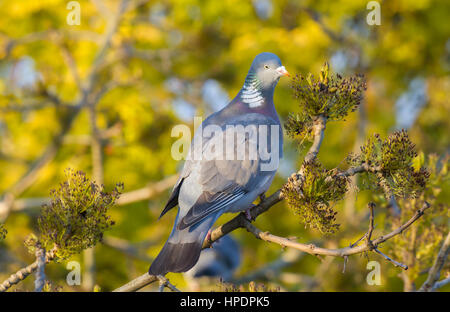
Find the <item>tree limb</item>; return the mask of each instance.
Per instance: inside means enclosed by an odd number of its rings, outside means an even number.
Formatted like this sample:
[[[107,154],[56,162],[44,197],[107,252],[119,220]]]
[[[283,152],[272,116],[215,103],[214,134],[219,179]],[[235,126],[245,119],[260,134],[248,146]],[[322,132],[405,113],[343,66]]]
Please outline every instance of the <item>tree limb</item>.
[[[450,284],[450,277],[448,277],[444,279],[435,283],[432,289],[435,290],[445,286],[448,284]]]
[[[319,255],[339,257],[343,257],[361,253],[372,250],[382,243],[401,233],[410,227],[413,223],[419,219],[430,206],[426,201],[423,206],[405,223],[391,232],[372,241],[371,244],[366,243],[360,246],[353,246],[337,249],[329,249],[318,247],[313,244],[302,244],[283,237],[276,236],[268,232],[264,232],[258,229],[249,222],[243,213],[240,214],[228,222],[212,231],[210,240],[205,240],[202,248],[209,248],[213,242],[217,240],[221,237],[238,228],[245,228],[257,237],[263,240],[279,244],[281,246],[294,248],[312,255]],[[115,292],[127,292],[136,291],[158,280],[158,277],[146,273],[113,291]],[[251,215],[258,215],[268,210],[273,205],[281,200],[279,197],[279,190],[257,206],[251,209]],[[268,202],[273,204],[267,207]]]
[[[381,236],[374,240],[359,246],[353,246],[337,249],[328,249],[319,247],[313,244],[304,244],[296,242],[286,238],[277,236],[260,230],[254,226],[247,220],[244,221],[244,227],[258,238],[270,242],[276,243],[282,246],[294,248],[312,255],[319,255],[341,257],[353,255],[372,250],[382,243],[401,233],[413,224],[418,219],[423,215],[424,211],[430,207],[428,203],[425,203],[423,207],[417,211],[407,222],[388,234],[383,236]]]
[[[41,264],[39,259],[22,269],[13,274],[6,280],[0,284],[0,292],[4,292],[14,285],[17,284],[22,281],[31,274],[36,271]],[[55,259],[55,253],[56,249],[53,249],[45,254],[45,263],[49,263]]]
[[[114,290],[114,292],[129,292],[136,291],[158,280],[158,277],[153,275],[148,275],[150,274],[146,273],[137,278],[122,286]]]
[[[435,260],[433,265],[429,271],[427,279],[418,291],[427,292],[431,291],[438,280],[440,276],[440,273],[447,259],[450,249],[450,231],[446,237],[440,250]]]

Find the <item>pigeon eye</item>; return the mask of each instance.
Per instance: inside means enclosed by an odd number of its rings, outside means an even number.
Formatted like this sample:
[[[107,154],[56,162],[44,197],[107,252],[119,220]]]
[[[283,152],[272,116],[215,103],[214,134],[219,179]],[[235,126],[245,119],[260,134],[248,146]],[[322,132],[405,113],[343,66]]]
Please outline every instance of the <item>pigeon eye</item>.
[[[269,69],[269,66],[268,65],[264,65],[265,70],[266,69]]]

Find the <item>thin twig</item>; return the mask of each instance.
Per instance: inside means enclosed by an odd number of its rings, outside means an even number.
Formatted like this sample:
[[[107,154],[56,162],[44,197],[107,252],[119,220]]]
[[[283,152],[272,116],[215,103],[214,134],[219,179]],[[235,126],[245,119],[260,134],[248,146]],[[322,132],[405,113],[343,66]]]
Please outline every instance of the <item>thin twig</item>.
[[[361,237],[354,243],[349,245],[349,247],[354,248],[352,247],[359,245],[357,244],[368,236],[367,243],[370,243],[372,234],[374,227],[373,225],[374,221],[374,212],[375,204],[371,202],[367,205],[370,210],[369,230]],[[345,273],[346,267],[347,261],[348,263],[348,256],[344,256],[344,262],[343,269],[342,273]]]
[[[366,239],[368,243],[371,242],[371,239],[374,228],[374,212],[375,204],[372,202],[371,201],[368,205],[368,207],[370,210],[369,228],[368,233],[367,231]]]
[[[408,266],[404,264],[399,262],[392,259],[388,256],[383,253],[376,248],[374,248],[373,251],[377,252],[379,254],[385,258],[385,259],[394,264],[394,266],[403,268],[405,270],[409,269],[408,268]]]
[[[353,246],[337,249],[328,249],[319,247],[312,244],[304,244],[292,241],[286,238],[277,236],[267,232],[263,232],[251,224],[248,220],[244,220],[244,225],[246,229],[260,239],[270,242],[276,243],[283,246],[294,248],[312,255],[319,255],[341,257],[357,254],[368,251],[375,250],[380,244],[393,237],[401,233],[414,223],[419,218],[423,215],[424,211],[429,208],[429,204],[424,204],[424,206],[420,209],[404,224],[387,235],[381,236],[374,240],[366,243],[360,246]]]
[[[446,277],[448,278],[442,280],[435,283],[432,289],[432,290],[436,290],[447,285],[448,284],[450,284],[450,277]]]
[[[124,193],[120,197],[116,202],[116,205],[125,205],[144,200],[148,200],[171,188],[175,183],[179,177],[176,175],[172,175],[157,182],[151,183],[148,186]],[[46,197],[38,197],[36,198],[24,198],[13,200],[9,206],[11,206],[13,212],[22,211],[27,209],[38,208],[42,206],[42,205],[50,202],[50,198]],[[0,201],[0,213],[3,213],[4,209]]]
[[[447,259],[450,249],[450,231],[446,237],[434,262],[433,266],[429,270],[427,279],[418,291],[427,292],[432,290],[434,285],[438,280],[440,276],[440,273]]]

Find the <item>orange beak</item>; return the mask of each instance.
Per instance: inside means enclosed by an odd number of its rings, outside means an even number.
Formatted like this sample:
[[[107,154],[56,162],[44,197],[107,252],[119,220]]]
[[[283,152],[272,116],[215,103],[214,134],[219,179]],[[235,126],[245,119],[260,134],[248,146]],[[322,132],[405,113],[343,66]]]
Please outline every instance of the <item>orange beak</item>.
[[[288,71],[286,70],[284,66],[281,66],[277,68],[276,71],[281,75],[279,76],[283,76],[290,77],[290,75]]]

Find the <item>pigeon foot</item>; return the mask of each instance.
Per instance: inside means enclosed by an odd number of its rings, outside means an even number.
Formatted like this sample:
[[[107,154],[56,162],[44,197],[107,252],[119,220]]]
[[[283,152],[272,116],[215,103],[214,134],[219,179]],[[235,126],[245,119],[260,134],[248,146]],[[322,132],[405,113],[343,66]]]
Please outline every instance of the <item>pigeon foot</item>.
[[[244,212],[244,216],[245,216],[247,220],[251,222],[255,220],[256,219],[252,217],[251,213],[251,209],[256,206],[254,205],[252,205],[252,206],[245,210]]]

